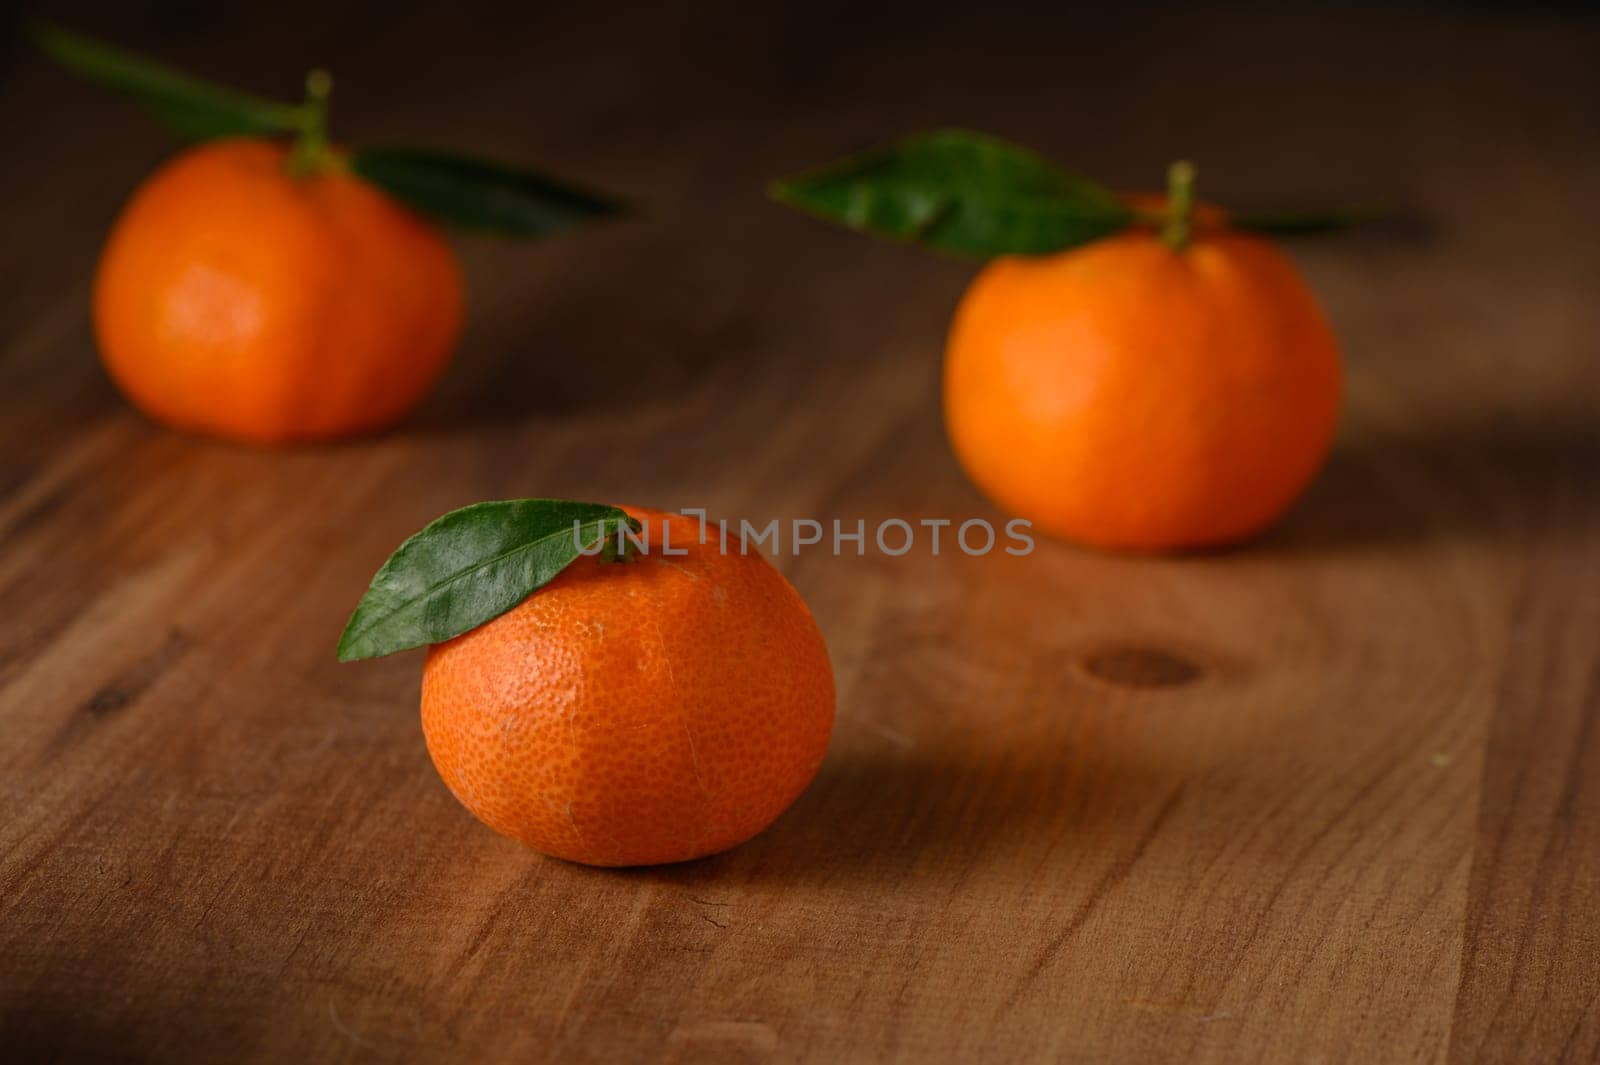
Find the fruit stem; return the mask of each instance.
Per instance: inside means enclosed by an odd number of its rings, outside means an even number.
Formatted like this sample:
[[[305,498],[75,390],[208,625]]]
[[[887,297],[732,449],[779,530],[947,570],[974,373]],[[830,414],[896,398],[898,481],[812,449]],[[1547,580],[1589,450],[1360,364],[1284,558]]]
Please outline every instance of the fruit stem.
[[[1180,160],[1171,164],[1168,170],[1168,197],[1167,214],[1160,233],[1161,240],[1175,251],[1183,251],[1191,241],[1196,169],[1192,161]]]
[[[637,561],[639,549],[628,534],[632,530],[620,523],[614,530],[603,538],[603,546],[599,556],[600,561],[609,563]]]
[[[301,108],[302,124],[287,166],[292,177],[304,178],[318,172],[323,168],[327,153],[327,130],[329,103],[332,87],[331,75],[321,68],[310,71],[306,78],[306,98]]]

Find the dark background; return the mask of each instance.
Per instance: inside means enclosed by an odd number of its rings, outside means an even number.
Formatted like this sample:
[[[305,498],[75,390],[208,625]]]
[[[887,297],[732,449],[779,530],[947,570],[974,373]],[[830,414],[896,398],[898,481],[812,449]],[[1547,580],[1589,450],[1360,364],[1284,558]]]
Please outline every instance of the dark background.
[[[334,72],[333,135],[346,143],[395,142],[445,146],[534,166],[632,198],[643,216],[548,248],[480,241],[463,242],[474,302],[512,300],[504,280],[553,270],[607,281],[542,292],[521,284],[491,346],[471,334],[446,390],[474,389],[459,405],[486,417],[637,388],[646,391],[681,380],[739,347],[694,343],[708,308],[723,307],[722,326],[736,331],[747,293],[816,282],[817,269],[851,258],[901,259],[906,276],[953,293],[966,267],[845,238],[765,202],[763,182],[910,130],[958,124],[1013,138],[1119,189],[1160,188],[1168,162],[1186,156],[1199,162],[1201,195],[1234,207],[1385,205],[1401,220],[1386,236],[1451,241],[1450,216],[1470,212],[1537,227],[1519,204],[1544,194],[1537,173],[1512,173],[1521,160],[1593,136],[1598,83],[1593,13],[1577,5],[856,5],[662,5],[47,3],[12,8],[5,29],[1,135],[14,151],[49,167],[48,183],[13,165],[0,178],[6,254],[0,268],[0,321],[85,278],[105,229],[134,184],[176,148],[173,140],[131,107],[50,67],[31,52],[22,30],[38,17],[144,52],[199,75],[283,100],[298,100],[305,70],[321,65]],[[634,336],[599,338],[565,326],[594,317],[634,323]],[[526,379],[520,352],[550,344],[555,334],[565,350]],[[599,358],[630,372],[597,384],[585,368]],[[830,315],[871,313],[871,296],[853,306],[831,303]],[[944,322],[934,314],[925,335],[935,339]],[[1553,235],[1529,230],[1527,247]],[[447,398],[427,413],[458,408]]]

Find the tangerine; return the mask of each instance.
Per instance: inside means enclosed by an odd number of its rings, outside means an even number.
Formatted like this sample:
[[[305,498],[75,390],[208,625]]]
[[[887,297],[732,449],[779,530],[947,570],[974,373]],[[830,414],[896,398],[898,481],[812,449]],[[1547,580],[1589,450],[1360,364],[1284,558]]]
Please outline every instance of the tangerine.
[[[93,298],[94,326],[104,365],[123,393],[152,418],[172,426],[260,445],[326,439],[378,429],[399,419],[423,399],[446,365],[460,333],[465,297],[455,254],[436,228],[373,186],[343,171],[334,152],[311,174],[291,174],[288,146],[251,137],[210,141],[178,155],[143,182],[116,221],[98,265]]]
[[[512,610],[429,651],[423,674],[421,713],[426,743],[438,772],[457,799],[488,826],[545,854],[604,867],[687,861],[731,848],[760,832],[794,801],[814,777],[825,754],[834,715],[834,685],[825,644],[802,598],[761,555],[722,550],[694,518],[624,507],[644,525],[649,550],[627,563],[582,557]]]
[[[1228,229],[1217,212],[1205,207],[1196,213],[1193,237],[1176,249],[1150,229],[1137,228],[1051,256],[998,258],[981,270],[958,308],[948,340],[944,376],[944,411],[951,447],[973,482],[998,505],[1056,535],[1094,546],[1144,551],[1223,545],[1255,534],[1285,511],[1313,478],[1332,446],[1342,378],[1336,342],[1321,309],[1291,262],[1264,240]]]

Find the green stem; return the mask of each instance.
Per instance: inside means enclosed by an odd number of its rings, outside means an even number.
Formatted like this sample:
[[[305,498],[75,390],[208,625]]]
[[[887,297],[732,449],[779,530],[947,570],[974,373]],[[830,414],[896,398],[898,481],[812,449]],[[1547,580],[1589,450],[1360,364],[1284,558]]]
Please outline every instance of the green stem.
[[[329,99],[332,88],[332,77],[326,70],[316,69],[307,74],[305,103],[301,106],[302,124],[288,163],[289,172],[294,177],[303,178],[319,172],[324,168],[327,154],[327,134]]]
[[[618,525],[614,528],[608,528],[603,538],[603,546],[599,556],[600,561],[610,563],[638,561],[639,548],[628,536],[628,531],[633,531],[627,526]]]
[[[1160,239],[1175,251],[1183,251],[1191,241],[1196,169],[1194,163],[1184,160],[1172,163],[1168,171],[1168,197],[1167,214],[1160,233]]]

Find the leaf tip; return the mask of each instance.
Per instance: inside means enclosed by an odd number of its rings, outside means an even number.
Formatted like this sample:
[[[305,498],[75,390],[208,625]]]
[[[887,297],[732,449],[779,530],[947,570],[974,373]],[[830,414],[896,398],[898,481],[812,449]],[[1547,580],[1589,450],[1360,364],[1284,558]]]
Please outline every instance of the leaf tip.
[[[801,198],[798,187],[798,183],[792,178],[770,180],[765,187],[766,196],[771,200],[778,203],[789,205],[794,205],[800,202]]]
[[[368,656],[360,651],[356,646],[356,642],[352,631],[354,626],[355,619],[353,616],[341,634],[336,647],[336,658],[341,663],[359,660]]]
[[[41,19],[30,19],[24,24],[23,35],[31,44],[47,57],[58,62],[62,61],[62,52],[78,39],[74,35],[54,23]]]

